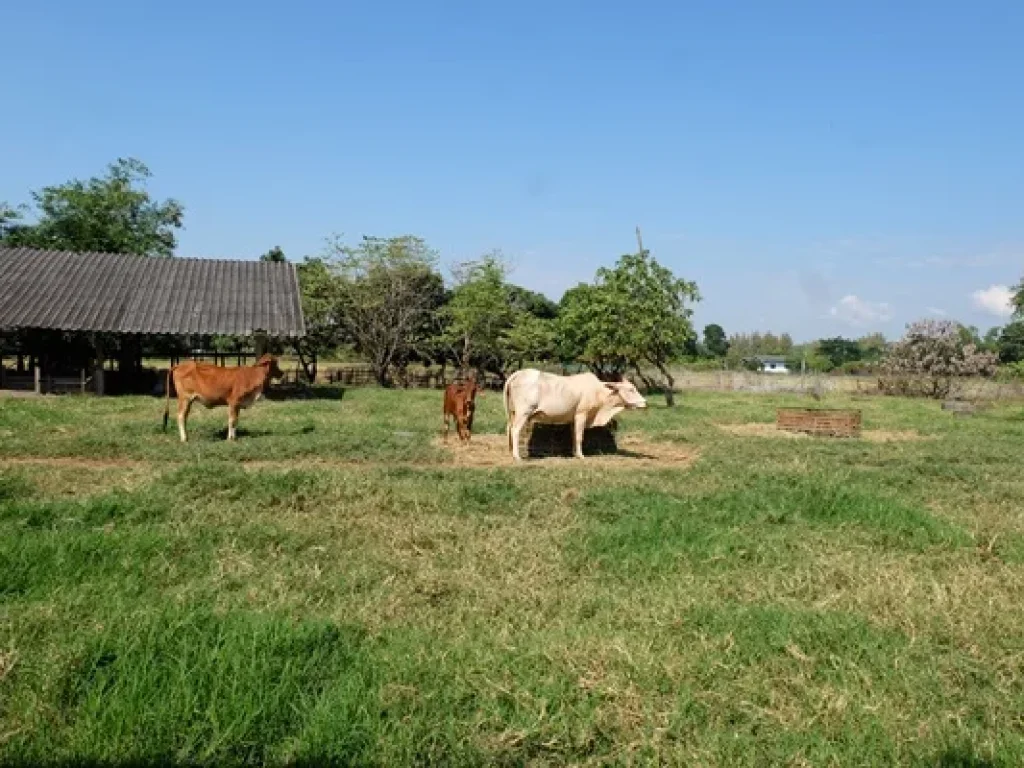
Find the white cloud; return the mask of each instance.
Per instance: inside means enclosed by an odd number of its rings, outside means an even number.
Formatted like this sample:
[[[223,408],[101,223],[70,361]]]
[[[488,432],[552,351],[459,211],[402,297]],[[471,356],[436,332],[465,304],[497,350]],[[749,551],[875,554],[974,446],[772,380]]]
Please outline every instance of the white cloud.
[[[944,310],[939,308],[928,306],[927,311],[931,314],[941,317],[945,317],[948,313]]]
[[[830,310],[831,316],[849,325],[858,327],[889,320],[891,316],[888,304],[868,301],[853,295],[846,295],[835,305]]]
[[[978,309],[998,317],[1010,317],[1013,313],[1013,306],[1012,301],[1013,293],[1007,285],[992,285],[987,288],[974,291],[971,295],[974,306]]]

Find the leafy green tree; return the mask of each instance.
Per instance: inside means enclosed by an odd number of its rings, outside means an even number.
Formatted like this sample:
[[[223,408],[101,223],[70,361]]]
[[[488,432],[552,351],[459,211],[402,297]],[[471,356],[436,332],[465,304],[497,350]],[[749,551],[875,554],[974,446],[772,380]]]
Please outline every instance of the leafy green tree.
[[[817,341],[815,352],[829,360],[834,368],[838,368],[846,363],[861,359],[861,349],[858,342],[840,337],[825,339]]]
[[[1009,323],[1002,328],[996,346],[1001,364],[1011,364],[1024,361],[1024,320],[1020,320]]]
[[[857,340],[857,345],[859,349],[859,359],[867,361],[879,361],[884,355],[887,348],[887,342],[884,335],[878,332],[866,335]]]
[[[444,294],[443,280],[436,269],[437,255],[421,238],[407,235],[387,238],[365,237],[357,245],[348,246],[335,239],[329,248],[330,271],[337,277],[337,319],[342,339],[352,342],[356,351],[368,360],[380,385],[392,386],[391,369],[404,370],[409,363],[426,355],[434,329],[434,316],[441,304]]]
[[[684,354],[687,344],[695,335],[691,323],[692,309],[687,305],[700,299],[696,284],[679,278],[646,252],[623,255],[612,269],[600,268],[594,285],[581,285],[567,292],[563,298],[559,321],[563,354],[568,351],[587,364],[599,375],[618,376],[630,367],[646,382],[642,366],[649,365],[657,369],[665,379],[667,405],[674,405],[673,389],[674,378],[668,368],[669,361]]]
[[[556,323],[551,319],[540,318],[526,312],[517,312],[511,326],[501,334],[500,341],[505,357],[521,368],[529,361],[541,361],[548,360],[555,354],[556,340]]]
[[[311,384],[316,381],[319,360],[326,354],[337,348],[341,339],[341,290],[340,279],[331,269],[328,263],[322,258],[308,257],[296,266],[301,292],[302,306],[306,329],[306,336],[292,341],[293,348],[303,368],[307,381]]]
[[[733,334],[729,339],[729,346],[726,357],[730,367],[737,368],[744,366],[744,361],[750,362],[752,358],[763,355],[780,355],[789,357],[794,349],[794,343],[788,332],[777,335],[769,331],[765,333],[756,332],[748,334]],[[751,363],[753,369],[756,370],[760,367]]]
[[[0,201],[0,242],[2,242],[9,231],[15,227],[21,218],[22,211],[17,207],[12,206],[4,201]]]
[[[1014,315],[1018,318],[1024,319],[1024,277],[1022,277],[1021,281],[1013,288],[1014,294],[1011,300],[1015,310]]]
[[[729,349],[729,342],[722,326],[717,324],[707,324],[703,331],[704,347],[708,354],[714,357],[725,357]]]
[[[506,281],[507,267],[499,253],[491,253],[479,259],[459,264],[453,269],[456,284],[447,303],[441,311],[445,323],[444,338],[462,369],[477,367],[503,374],[506,359],[503,337],[512,327],[516,318],[509,287]]]
[[[537,318],[552,320],[558,316],[559,305],[543,294],[515,285],[510,284],[507,288],[511,305],[515,311],[527,313]]]
[[[37,211],[37,221],[31,225],[20,226],[8,232],[4,239],[6,244],[55,249],[138,254],[144,256],[171,256],[176,246],[175,231],[182,226],[184,209],[176,200],[154,201],[144,186],[151,173],[142,162],[132,159],[120,159],[108,167],[106,175],[85,180],[73,180],[61,185],[46,187],[32,195]]]
[[[275,246],[259,257],[261,262],[284,263],[288,261],[282,249],[278,246]]]

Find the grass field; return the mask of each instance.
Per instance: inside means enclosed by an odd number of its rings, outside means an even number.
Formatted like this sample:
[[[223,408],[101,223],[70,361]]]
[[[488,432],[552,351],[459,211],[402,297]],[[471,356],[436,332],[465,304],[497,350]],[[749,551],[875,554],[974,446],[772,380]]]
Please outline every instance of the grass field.
[[[766,428],[776,405],[802,403],[795,396],[684,394],[679,407],[624,415],[621,433],[640,456],[505,464],[500,396],[489,392],[479,401],[476,446],[450,453],[436,444],[442,402],[438,392],[362,389],[333,400],[265,402],[242,414],[237,444],[224,442],[225,410],[194,412],[188,446],[159,428],[163,402],[149,398],[0,399],[0,763],[7,765],[251,764],[466,765],[578,764],[1011,766],[1024,764],[1024,407],[1004,404],[965,419],[941,411],[937,403],[879,399],[829,401],[864,409],[865,440],[786,439]],[[491,467],[465,460],[489,451]]]

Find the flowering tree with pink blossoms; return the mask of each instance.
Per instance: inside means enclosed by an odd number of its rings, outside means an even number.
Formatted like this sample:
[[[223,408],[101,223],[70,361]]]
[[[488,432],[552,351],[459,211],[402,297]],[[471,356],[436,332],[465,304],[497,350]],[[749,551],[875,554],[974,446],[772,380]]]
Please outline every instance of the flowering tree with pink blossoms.
[[[994,375],[998,361],[996,354],[979,350],[973,343],[966,343],[959,331],[959,325],[953,321],[927,319],[910,324],[904,336],[891,347],[882,365],[882,376],[878,385],[886,393],[943,399],[960,391],[962,384],[973,377]]]

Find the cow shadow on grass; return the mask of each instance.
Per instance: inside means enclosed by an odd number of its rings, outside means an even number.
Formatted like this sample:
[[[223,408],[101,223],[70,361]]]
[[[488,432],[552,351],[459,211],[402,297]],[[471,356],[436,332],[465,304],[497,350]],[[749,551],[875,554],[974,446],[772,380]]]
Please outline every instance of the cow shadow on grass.
[[[281,432],[268,429],[252,429],[239,426],[236,429],[236,438],[239,440],[261,438],[271,437],[276,435],[281,436]],[[227,426],[216,431],[213,436],[216,440],[226,440],[228,432]]]

